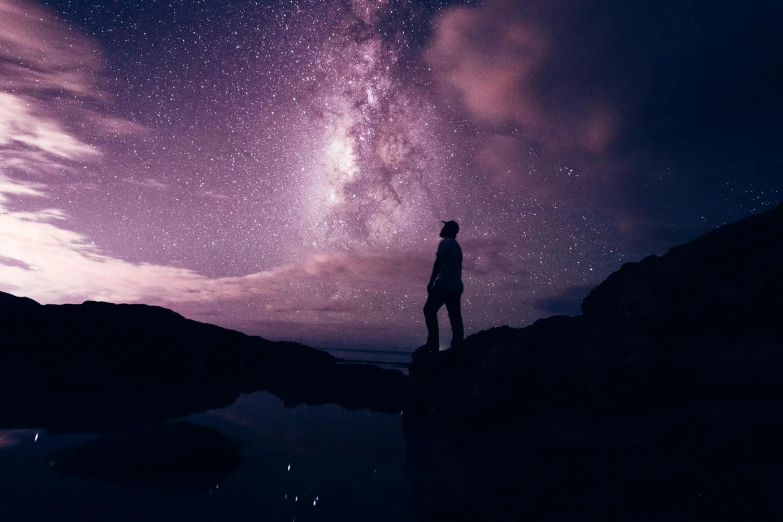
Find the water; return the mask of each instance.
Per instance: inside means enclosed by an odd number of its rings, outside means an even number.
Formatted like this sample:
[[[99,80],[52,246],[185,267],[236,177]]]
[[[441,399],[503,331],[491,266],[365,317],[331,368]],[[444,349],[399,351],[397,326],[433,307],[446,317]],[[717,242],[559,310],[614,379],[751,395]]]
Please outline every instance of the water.
[[[389,368],[398,369],[407,375],[407,365],[411,360],[412,352],[373,350],[326,349],[333,356],[346,363],[356,363],[373,364],[385,368]]]
[[[50,464],[50,452],[96,438],[88,434],[52,435],[40,430],[0,430],[0,521],[34,521],[38,520],[85,521],[178,520],[201,521],[407,521],[412,520],[408,510],[409,486],[404,470],[405,446],[400,416],[363,411],[348,411],[337,405],[307,406],[285,409],[279,398],[264,392],[243,395],[229,407],[192,415],[182,419],[218,430],[238,446],[242,462],[230,476],[208,491],[199,493],[171,493],[143,485],[126,485],[56,474]],[[395,364],[394,358],[385,355],[386,363]]]

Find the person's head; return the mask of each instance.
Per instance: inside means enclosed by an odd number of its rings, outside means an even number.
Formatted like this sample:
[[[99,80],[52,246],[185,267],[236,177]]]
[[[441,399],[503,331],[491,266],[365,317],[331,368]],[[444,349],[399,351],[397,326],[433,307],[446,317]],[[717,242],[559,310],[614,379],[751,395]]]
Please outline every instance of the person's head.
[[[453,221],[443,221],[444,225],[441,230],[439,235],[443,238],[456,238],[459,231],[459,226],[457,222],[452,220]]]

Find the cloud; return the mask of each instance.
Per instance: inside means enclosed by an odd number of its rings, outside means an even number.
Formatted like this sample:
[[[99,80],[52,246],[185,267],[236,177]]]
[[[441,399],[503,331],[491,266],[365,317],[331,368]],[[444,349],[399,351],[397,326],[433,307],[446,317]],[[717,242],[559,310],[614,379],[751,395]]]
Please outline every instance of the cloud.
[[[571,52],[569,40],[576,37],[563,28],[576,17],[572,4],[565,0],[520,2],[505,0],[488,0],[477,6],[461,6],[444,9],[433,21],[433,35],[424,52],[437,88],[475,124],[475,130],[467,137],[476,170],[500,187],[513,190],[528,201],[547,204],[567,204],[584,208],[610,208],[616,205],[612,198],[624,201],[618,186],[628,166],[624,156],[615,154],[616,143],[623,124],[621,107],[615,104],[611,95],[582,85],[583,79],[580,67],[563,58]]]
[[[70,26],[57,20],[51,12],[32,3],[20,0],[0,0],[0,18],[3,22],[0,40],[0,166],[6,173],[29,174],[49,174],[73,169],[74,162],[100,159],[101,150],[91,142],[108,135],[126,135],[142,132],[141,126],[107,113],[112,98],[101,82],[102,52],[92,40]]]
[[[643,2],[614,0],[528,0],[484,0],[480,5],[445,8],[433,21],[433,35],[425,53],[437,85],[480,128],[475,163],[499,184],[527,189],[549,201],[571,201],[575,195],[594,207],[606,206],[607,197],[637,213],[630,187],[645,183],[661,169],[679,166],[688,168],[687,176],[709,181],[732,178],[739,167],[761,176],[777,176],[777,169],[748,167],[778,161],[780,132],[777,122],[783,114],[783,99],[778,95],[780,70],[776,58],[783,50],[783,34],[776,25],[781,11],[775,2],[762,2],[752,8],[740,3],[724,4],[715,9],[694,9],[690,3],[670,0],[656,3],[654,10]],[[590,181],[573,191],[571,181],[558,175],[564,167]],[[674,193],[685,188],[675,180],[667,186]],[[536,177],[547,176],[543,184]]]
[[[457,7],[445,10],[434,22],[434,37],[427,51],[426,56],[442,89],[456,99],[476,121],[498,130],[504,125],[516,126],[513,139],[524,145],[542,147],[548,152],[580,152],[600,154],[610,145],[619,125],[617,114],[607,100],[600,100],[575,88],[569,92],[570,100],[564,102],[551,94],[542,84],[542,78],[557,66],[549,56],[559,51],[558,41],[547,23],[549,12],[532,9],[529,3],[518,3],[507,0],[489,0],[480,7]],[[569,76],[563,71],[558,71],[567,82]]]
[[[218,192],[213,191],[209,190],[201,193],[200,195],[204,197],[216,200],[223,201],[231,199],[228,195]]]
[[[261,281],[266,277],[262,274],[240,278],[211,279],[188,269],[144,263],[132,263],[105,255],[87,237],[62,227],[56,222],[67,222],[67,216],[58,209],[46,209],[32,212],[0,212],[0,235],[4,238],[0,245],[0,257],[13,262],[0,264],[0,281],[5,290],[22,294],[44,302],[77,302],[88,299],[127,302],[153,302],[161,304],[188,301],[203,301],[235,299],[254,292],[253,288],[246,288],[243,284],[251,280]],[[39,196],[31,189],[25,191],[17,187],[12,187],[16,193]],[[5,182],[0,186],[7,194],[12,186]]]
[[[95,74],[100,69],[101,53],[88,37],[59,21],[47,10],[27,1],[17,0],[0,0],[0,17],[3,21],[3,29],[0,33],[0,75],[3,79],[3,89],[7,92],[21,93],[46,92],[96,99],[104,97],[106,92],[95,88]]]
[[[127,178],[123,180],[126,183],[147,188],[162,190],[170,189],[170,185],[158,181],[153,178],[135,179],[137,178]]]
[[[460,241],[463,251],[470,253],[463,258],[463,272],[465,277],[478,277],[489,276],[493,277],[506,276],[516,276],[523,280],[527,280],[529,273],[508,255],[514,250],[505,240],[497,238],[487,239],[467,238]]]
[[[0,203],[7,203],[9,195],[24,196],[30,196],[43,197],[45,194],[42,189],[44,189],[45,185],[38,183],[25,182],[15,181],[5,176],[0,175]]]
[[[344,311],[348,309],[344,303],[353,299],[343,293],[343,289],[350,288],[349,294],[382,290],[390,277],[396,278],[399,289],[413,288],[419,281],[410,276],[419,272],[424,279],[427,266],[421,256],[402,254],[396,256],[355,254],[344,252],[310,254],[300,262],[238,277],[211,278],[185,268],[145,263],[133,263],[105,255],[88,237],[67,229],[68,216],[58,208],[22,212],[5,210],[0,213],[0,260],[0,285],[6,291],[19,293],[44,302],[76,302],[89,299],[119,302],[144,302],[161,304],[222,302],[234,300],[254,299],[269,310]],[[42,198],[46,195],[33,184],[16,183],[0,176],[0,201],[6,201],[9,196]]]
[[[19,161],[26,158],[30,161],[41,163],[46,161],[45,157],[36,152],[33,156],[24,152],[39,151],[55,158],[70,160],[79,160],[99,154],[97,149],[83,142],[66,131],[57,121],[48,118],[39,110],[34,109],[36,101],[31,98],[0,92],[0,147],[17,149],[15,159]],[[14,166],[13,161],[4,166]]]
[[[532,81],[549,47],[548,35],[515,14],[506,2],[490,1],[481,8],[459,7],[446,11],[435,24],[435,36],[428,53],[428,60],[435,68],[439,79],[447,89],[452,90],[459,100],[471,114],[481,121],[497,124],[514,121],[538,127],[543,116]]]

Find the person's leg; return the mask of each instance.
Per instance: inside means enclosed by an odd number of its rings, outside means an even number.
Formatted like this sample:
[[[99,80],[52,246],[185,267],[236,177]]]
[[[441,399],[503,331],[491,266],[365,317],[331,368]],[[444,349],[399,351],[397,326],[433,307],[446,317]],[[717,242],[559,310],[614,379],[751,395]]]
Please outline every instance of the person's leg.
[[[464,329],[461,314],[461,306],[460,301],[461,297],[461,293],[455,293],[449,292],[445,300],[445,303],[450,321],[452,330],[452,335],[451,348],[459,347],[462,345],[464,338]]]
[[[425,322],[428,330],[427,345],[438,350],[439,344],[439,330],[437,314],[439,310],[443,305],[445,301],[445,297],[444,293],[436,284],[431,290],[429,294],[423,310],[425,318]]]

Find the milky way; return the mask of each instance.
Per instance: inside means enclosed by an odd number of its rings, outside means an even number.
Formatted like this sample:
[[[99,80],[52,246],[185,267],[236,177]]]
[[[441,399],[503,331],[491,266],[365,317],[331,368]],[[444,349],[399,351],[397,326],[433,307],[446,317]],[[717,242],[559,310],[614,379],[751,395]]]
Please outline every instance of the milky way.
[[[0,289],[50,304],[90,299],[163,305],[190,317],[277,339],[295,339],[320,346],[414,348],[423,341],[422,305],[442,219],[458,219],[465,258],[463,309],[467,333],[502,324],[522,326],[551,313],[574,313],[587,291],[619,266],[771,205],[780,198],[779,157],[767,143],[778,142],[761,122],[781,109],[763,87],[768,65],[728,77],[734,88],[713,80],[694,97],[687,93],[695,78],[733,70],[732,56],[713,57],[714,42],[740,38],[703,14],[693,59],[709,69],[698,71],[685,55],[669,64],[677,39],[645,39],[657,22],[618,3],[592,11],[569,2],[411,2],[400,0],[125,3],[0,0]],[[705,117],[697,100],[723,100],[723,88],[739,93],[748,83],[759,92],[724,105],[725,114],[768,115],[744,127]],[[738,52],[737,63],[775,53],[781,39],[760,29],[755,13],[737,25],[757,28]],[[679,70],[682,79],[664,99],[651,87],[658,71]],[[686,26],[691,15],[673,4],[661,7],[671,24]],[[754,129],[756,139],[744,144],[740,128]],[[681,147],[695,136],[705,136],[701,146]],[[628,35],[614,17],[639,29]],[[769,100],[763,111],[751,104],[750,100]]]
[[[320,132],[308,145],[308,162],[303,173],[311,184],[306,191],[306,222],[312,224],[307,236],[315,247],[320,244],[345,248],[397,244],[411,245],[408,229],[419,229],[432,214],[430,190],[439,170],[435,151],[442,147],[430,126],[438,122],[433,109],[404,78],[416,77],[409,70],[411,63],[401,61],[401,49],[409,44],[404,32],[411,9],[396,10],[389,2],[356,2],[335,17],[334,32],[328,35],[320,53],[313,61],[314,87],[304,98],[310,113],[306,119],[306,125]]]

